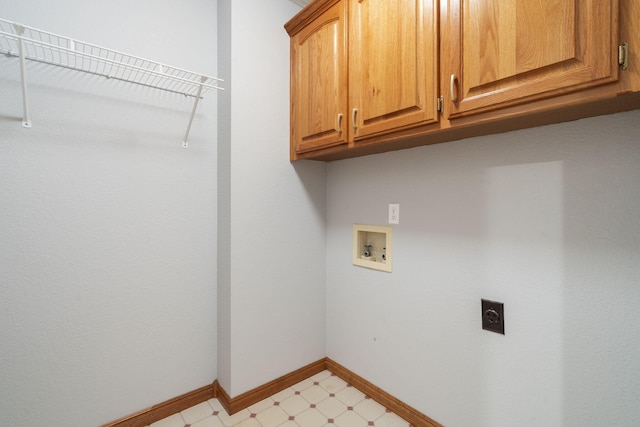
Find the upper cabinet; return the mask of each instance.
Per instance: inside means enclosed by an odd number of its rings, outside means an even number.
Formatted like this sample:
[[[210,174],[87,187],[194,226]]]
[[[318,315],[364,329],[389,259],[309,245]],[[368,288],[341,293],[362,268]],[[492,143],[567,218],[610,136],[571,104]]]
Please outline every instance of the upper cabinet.
[[[444,19],[443,57],[448,74],[444,76],[448,90],[445,97],[449,102],[446,116],[453,118],[493,110],[616,81],[618,77],[617,53],[618,49],[618,1],[532,0],[447,0]]]
[[[432,37],[437,28],[437,9],[435,0],[398,0],[393,2],[374,0],[314,1],[286,26],[291,36],[291,159],[313,156],[314,152],[334,152],[344,150],[371,136],[382,135],[404,128],[437,122],[436,100],[439,77],[437,71],[438,46],[437,39]]]
[[[436,106],[438,90],[438,38],[433,36],[437,30],[437,6],[435,0],[401,0],[391,1],[369,0],[349,0],[349,80],[349,102],[352,139],[356,142],[371,136],[387,133],[395,130],[439,121]]]
[[[640,14],[640,0],[534,0],[314,0],[284,26],[291,37],[291,159],[332,160],[399,149],[633,109],[640,108],[640,28],[635,21]]]
[[[347,81],[346,18],[347,4],[343,1],[339,1],[317,14],[311,23],[305,26],[291,38],[291,142],[291,158],[294,159],[297,155],[323,148],[335,147],[348,143],[344,117],[347,111]]]

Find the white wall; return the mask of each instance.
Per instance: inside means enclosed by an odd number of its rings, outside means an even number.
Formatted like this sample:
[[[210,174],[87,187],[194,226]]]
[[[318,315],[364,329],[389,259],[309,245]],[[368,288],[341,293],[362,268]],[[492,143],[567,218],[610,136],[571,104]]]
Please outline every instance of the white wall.
[[[327,263],[328,356],[449,427],[619,426],[628,427],[640,425],[640,267],[640,110],[621,114],[331,163],[328,167]],[[351,227],[353,223],[386,224],[388,203],[400,203],[400,225],[394,226],[394,266],[391,274],[351,266]],[[506,336],[481,330],[480,302],[483,297],[505,303]]]
[[[207,92],[195,118],[188,151],[180,147],[193,102],[184,97],[37,64],[27,65],[33,129],[22,129],[20,122],[22,112],[18,60],[0,56],[0,412],[3,425],[95,426],[211,383],[216,377],[216,93]],[[205,0],[126,1],[92,2],[76,0],[0,0],[0,17],[199,72],[216,75],[216,4]]]
[[[291,164],[288,159],[289,123],[289,38],[283,26],[300,8],[286,0],[266,1],[256,0],[220,0],[219,13],[230,17],[230,24],[220,25],[220,52],[230,57],[229,92],[224,95],[230,111],[220,114],[220,163],[221,201],[228,199],[229,207],[221,206],[219,259],[228,264],[220,264],[219,310],[221,315],[219,335],[219,379],[222,386],[233,397],[325,357],[325,285],[326,281],[325,234],[326,164],[314,162]]]

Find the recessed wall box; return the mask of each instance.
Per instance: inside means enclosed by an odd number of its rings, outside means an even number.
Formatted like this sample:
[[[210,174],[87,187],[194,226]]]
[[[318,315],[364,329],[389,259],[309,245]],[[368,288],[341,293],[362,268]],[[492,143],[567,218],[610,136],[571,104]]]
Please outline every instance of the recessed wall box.
[[[382,226],[355,224],[353,226],[353,265],[389,272],[392,272],[392,227],[386,226]]]

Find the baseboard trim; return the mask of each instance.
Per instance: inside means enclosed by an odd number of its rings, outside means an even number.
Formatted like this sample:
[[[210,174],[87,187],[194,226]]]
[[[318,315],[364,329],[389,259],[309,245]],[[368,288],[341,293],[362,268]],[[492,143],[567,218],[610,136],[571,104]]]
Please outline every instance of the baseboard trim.
[[[248,391],[234,398],[230,398],[229,396],[221,386],[217,380],[214,383],[214,395],[230,415],[232,415],[275,394],[326,369],[326,358],[305,366],[295,371],[280,377],[254,389]]]
[[[192,391],[166,401],[143,410],[106,424],[100,427],[143,427],[208,400],[214,397],[214,386],[208,385]]]
[[[361,377],[331,359],[326,359],[326,369],[374,400],[404,419],[416,427],[443,427],[442,425],[419,411],[403,402]]]
[[[217,380],[212,385],[206,386],[104,425],[100,427],[143,427],[215,397],[230,415],[234,414],[253,405],[326,369],[416,427],[444,427],[429,417],[394,397],[388,393],[329,358],[324,358],[316,362],[310,364],[233,398],[224,390]]]
[[[325,370],[329,371],[407,421],[416,427],[443,427],[442,425],[414,408],[399,400],[388,393],[329,358],[324,358],[320,360],[279,378],[264,385],[244,393],[232,399],[216,380],[214,384],[214,395],[230,415],[238,412],[297,383]]]

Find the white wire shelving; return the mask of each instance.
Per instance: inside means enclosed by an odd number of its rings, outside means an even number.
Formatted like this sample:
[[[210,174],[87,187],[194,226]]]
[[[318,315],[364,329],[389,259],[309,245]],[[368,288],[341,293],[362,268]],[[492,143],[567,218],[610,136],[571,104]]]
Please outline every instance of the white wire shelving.
[[[23,100],[23,114],[22,127],[29,128],[33,125],[29,115],[29,106],[25,62],[29,60],[135,84],[162,90],[194,98],[193,108],[183,140],[183,146],[187,147],[188,137],[199,102],[205,92],[213,89],[224,90],[220,85],[224,80],[193,72],[73,39],[6,20],[0,18],[0,54],[20,59],[20,66]]]

